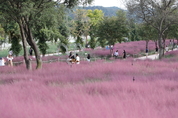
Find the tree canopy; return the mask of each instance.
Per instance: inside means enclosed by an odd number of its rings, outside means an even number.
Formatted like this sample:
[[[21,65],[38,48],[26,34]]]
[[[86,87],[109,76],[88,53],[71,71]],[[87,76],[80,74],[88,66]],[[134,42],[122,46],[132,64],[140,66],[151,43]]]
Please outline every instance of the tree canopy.
[[[164,42],[163,37],[166,30],[172,25],[178,22],[177,20],[178,16],[177,11],[178,11],[178,7],[177,0],[159,0],[161,1],[153,0],[136,0],[138,1],[132,0],[127,0],[127,7],[129,11],[129,13],[134,15],[139,19],[140,19],[145,22],[146,22],[156,29],[158,33],[159,55],[160,60],[164,54]]]
[[[85,5],[90,3],[94,0],[63,0],[65,1],[59,0],[55,1],[51,0],[14,0],[16,1],[10,0],[1,0],[0,3],[0,11],[5,18],[7,19],[14,20],[19,25],[21,37],[23,45],[24,53],[24,57],[27,69],[30,69],[30,60],[28,56],[27,45],[27,43],[32,47],[35,53],[36,61],[37,65],[36,68],[40,68],[42,67],[42,63],[40,55],[39,50],[35,41],[33,32],[32,32],[36,22],[40,22],[44,23],[41,21],[45,19],[40,19],[44,12],[44,11],[54,7],[58,7],[58,5],[63,4],[67,7],[71,8],[75,6],[80,4]]]

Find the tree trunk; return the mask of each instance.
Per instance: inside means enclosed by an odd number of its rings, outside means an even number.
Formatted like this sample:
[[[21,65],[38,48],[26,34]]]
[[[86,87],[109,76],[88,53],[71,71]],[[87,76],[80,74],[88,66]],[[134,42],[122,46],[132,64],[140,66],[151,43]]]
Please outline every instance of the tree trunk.
[[[159,47],[158,46],[158,44],[157,40],[153,42],[155,42],[155,48]]]
[[[160,32],[158,41],[159,49],[159,59],[163,59],[162,58],[164,54],[164,48],[163,44],[162,40],[163,42],[162,34]]]
[[[37,46],[34,40],[33,39],[32,33],[29,27],[28,28],[29,37],[29,41],[31,45],[31,46],[33,49],[35,54],[36,60],[37,66],[36,64],[36,69],[42,68],[42,62],[40,54]]]
[[[24,18],[23,19],[23,27],[26,34],[26,38],[29,45],[33,48],[36,59],[36,65],[37,63],[36,68],[37,69],[42,68],[42,62],[38,48],[34,40],[33,39],[32,33],[29,25],[28,24],[28,20]]]
[[[172,52],[173,50],[175,45],[174,44],[174,40],[173,38],[172,47]]]
[[[148,46],[149,40],[146,40],[146,49],[148,49]]]
[[[26,38],[25,35],[22,23],[23,22],[19,21],[19,24],[21,35],[23,45],[24,53],[24,58],[26,66],[27,69],[30,70],[32,69],[30,59],[28,55],[27,46]]]

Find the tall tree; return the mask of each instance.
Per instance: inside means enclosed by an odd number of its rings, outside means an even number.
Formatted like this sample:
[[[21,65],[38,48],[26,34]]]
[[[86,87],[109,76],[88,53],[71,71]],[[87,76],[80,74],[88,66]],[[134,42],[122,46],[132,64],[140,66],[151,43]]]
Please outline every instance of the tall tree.
[[[119,10],[116,17],[105,17],[103,21],[100,23],[99,28],[97,34],[98,38],[99,36],[99,42],[101,43],[105,43],[102,41],[108,41],[104,44],[110,45],[113,45],[118,42],[121,42],[123,39],[123,37],[128,35],[128,30],[126,20],[126,15],[124,11]]]
[[[140,0],[127,0],[127,7],[130,13],[136,15],[137,17],[138,18],[146,22],[156,29],[158,33],[159,39],[158,37],[159,51],[159,59],[161,59],[164,54],[164,42],[163,37],[166,30],[173,24],[177,22],[178,15],[177,12],[178,9],[177,0]]]
[[[88,23],[87,10],[82,9],[78,9],[74,12],[74,16],[73,25],[71,31],[73,35],[76,39],[76,44],[78,45],[82,45],[83,47],[84,42],[82,36],[86,35],[87,37],[87,32],[89,25],[88,27],[89,24]],[[87,26],[85,26],[86,24]]]
[[[138,29],[139,24],[134,21],[136,20],[132,19],[130,19],[128,20],[129,34],[129,40],[132,41],[139,41],[140,39],[138,33],[139,27]]]
[[[93,10],[89,10],[87,11],[87,15],[89,18],[89,22],[90,26],[89,29],[89,33],[90,39],[89,44],[92,49],[94,49],[97,43],[96,37],[97,39],[96,33],[98,30],[99,23],[103,20],[104,14],[102,11],[103,10],[94,9],[96,10],[91,11]]]
[[[139,28],[138,32],[139,30],[138,34],[139,32],[139,36],[141,40],[145,40],[146,41],[146,45],[145,50],[147,48],[148,50],[148,42],[151,40],[155,41],[155,49],[157,46],[157,40],[156,40],[158,36],[159,35],[155,32],[157,32],[153,27],[146,23],[141,23],[137,26],[140,26],[137,28]]]

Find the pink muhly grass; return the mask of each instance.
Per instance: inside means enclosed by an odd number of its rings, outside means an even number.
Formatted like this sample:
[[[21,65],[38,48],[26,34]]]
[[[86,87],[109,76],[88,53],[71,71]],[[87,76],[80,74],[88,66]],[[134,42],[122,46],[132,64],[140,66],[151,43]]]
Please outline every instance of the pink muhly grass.
[[[47,118],[51,117],[56,118],[108,118],[150,118],[174,118],[178,117],[177,108],[178,110],[177,98],[178,96],[177,69],[178,62],[172,62],[168,63],[164,61],[154,61],[148,60],[144,61],[136,60],[138,61],[124,60],[118,60],[111,62],[101,60],[89,63],[82,60],[80,65],[75,64],[69,65],[64,62],[44,63],[42,69],[29,71],[25,70],[24,64],[16,67],[5,67],[6,71],[1,71],[0,86],[0,117],[5,118],[22,118],[26,117],[33,118]],[[8,78],[12,80],[12,82],[7,82]]]

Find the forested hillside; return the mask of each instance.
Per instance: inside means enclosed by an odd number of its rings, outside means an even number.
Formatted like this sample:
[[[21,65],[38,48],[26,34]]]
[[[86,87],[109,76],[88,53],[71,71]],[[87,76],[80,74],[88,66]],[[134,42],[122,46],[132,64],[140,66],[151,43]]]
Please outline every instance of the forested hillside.
[[[102,10],[105,16],[110,16],[108,17],[113,16],[115,16],[117,11],[122,9],[118,8],[119,7],[109,7],[95,6],[90,6],[92,7],[87,7],[83,9],[88,9],[86,10],[91,9],[92,10],[97,9]]]
[[[115,7],[109,7],[95,6],[91,6],[87,7],[77,7],[72,10],[73,11],[75,11],[77,9],[84,9],[89,10],[89,9],[93,10],[98,9],[98,10],[102,10],[104,14],[104,16],[108,17],[115,16],[117,11],[119,10],[123,10],[121,8]],[[72,12],[69,12],[69,15],[72,19],[73,17],[73,16]]]

